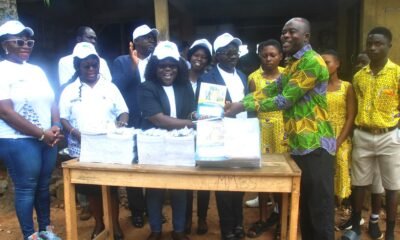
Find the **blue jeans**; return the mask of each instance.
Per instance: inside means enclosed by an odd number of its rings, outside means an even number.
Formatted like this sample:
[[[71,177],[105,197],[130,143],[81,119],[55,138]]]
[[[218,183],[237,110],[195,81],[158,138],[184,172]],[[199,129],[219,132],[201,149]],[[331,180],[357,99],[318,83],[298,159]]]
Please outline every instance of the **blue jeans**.
[[[44,143],[32,138],[22,138],[20,139],[0,139],[0,158],[4,160],[5,164],[14,184],[15,192],[15,207],[18,219],[25,239],[26,239],[35,232],[33,220],[33,207],[36,211],[39,231],[45,231],[47,226],[50,225],[50,199],[49,186],[52,172],[55,166],[56,161],[57,147],[50,147]]]
[[[162,209],[164,201],[165,191],[167,190],[161,189],[146,189],[146,198],[149,217],[149,221],[150,227],[152,232],[162,232]],[[186,215],[186,194],[187,194],[185,190],[169,190],[172,210],[173,220],[173,228],[175,232],[183,232],[185,227]]]

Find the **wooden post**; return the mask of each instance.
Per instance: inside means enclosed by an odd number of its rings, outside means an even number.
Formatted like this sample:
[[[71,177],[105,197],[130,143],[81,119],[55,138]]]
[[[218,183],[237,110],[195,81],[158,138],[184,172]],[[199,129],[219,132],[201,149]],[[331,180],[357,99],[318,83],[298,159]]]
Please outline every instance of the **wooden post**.
[[[168,0],[154,0],[155,16],[155,21],[156,27],[159,31],[160,33],[158,37],[158,40],[169,40],[169,17]]]
[[[65,208],[66,230],[67,235],[66,238],[68,240],[78,240],[76,212],[75,191],[75,185],[71,183],[71,180],[70,169],[66,168],[63,169],[64,183],[64,196]]]

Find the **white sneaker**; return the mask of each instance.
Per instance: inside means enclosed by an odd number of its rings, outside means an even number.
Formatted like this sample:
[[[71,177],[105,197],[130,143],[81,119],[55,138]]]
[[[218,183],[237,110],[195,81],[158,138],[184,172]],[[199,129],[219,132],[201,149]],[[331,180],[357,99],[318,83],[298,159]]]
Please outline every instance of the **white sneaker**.
[[[39,232],[39,235],[40,239],[47,240],[61,240],[61,238],[56,235],[53,231],[54,226],[47,226],[46,229],[46,231],[43,231]]]
[[[34,233],[28,237],[28,240],[43,240],[43,239],[39,237],[38,232],[36,232]]]
[[[245,204],[246,206],[251,208],[255,208],[259,207],[259,197],[257,196],[256,198],[246,201]]]

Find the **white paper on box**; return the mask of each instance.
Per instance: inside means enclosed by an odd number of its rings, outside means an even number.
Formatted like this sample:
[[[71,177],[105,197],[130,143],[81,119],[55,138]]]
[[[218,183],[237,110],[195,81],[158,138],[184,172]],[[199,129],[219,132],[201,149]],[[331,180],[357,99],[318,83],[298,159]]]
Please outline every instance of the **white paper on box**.
[[[226,155],[229,159],[257,159],[261,158],[260,143],[260,132],[259,123],[258,119],[254,118],[244,119],[224,118],[224,145],[224,151]]]
[[[176,137],[167,135],[165,138],[165,160],[161,164],[170,165],[195,166],[195,159],[194,155],[195,151],[194,135],[184,136],[180,136]]]
[[[214,167],[242,167],[257,168],[261,167],[260,129],[258,118],[241,119],[235,118],[224,118],[223,120],[211,121],[198,121],[197,126],[196,153],[196,161],[199,166]]]
[[[85,162],[113,163],[124,164],[131,164],[135,157],[134,153],[135,143],[134,139],[135,131],[131,130],[127,130],[124,132],[119,134],[115,133],[111,133],[107,134],[103,133],[98,134],[92,133],[86,133],[84,131],[81,135],[81,146],[80,161]]]

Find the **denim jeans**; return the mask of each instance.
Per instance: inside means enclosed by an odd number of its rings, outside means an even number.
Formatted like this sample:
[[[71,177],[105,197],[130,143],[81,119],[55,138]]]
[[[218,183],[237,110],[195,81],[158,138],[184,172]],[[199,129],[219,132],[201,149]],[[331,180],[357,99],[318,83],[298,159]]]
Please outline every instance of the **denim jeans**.
[[[161,189],[151,189],[147,188],[146,191],[146,198],[148,210],[150,227],[152,232],[162,232],[162,210],[164,201],[165,191],[167,190]],[[169,194],[171,203],[173,219],[173,228],[175,232],[183,232],[184,230],[186,218],[186,194],[187,194],[185,190],[169,190]]]
[[[57,148],[48,146],[44,143],[32,138],[22,138],[18,139],[0,139],[0,158],[4,160],[8,171],[14,184],[15,192],[15,207],[20,226],[25,240],[35,232],[33,220],[33,207],[36,211],[39,231],[45,231],[47,226],[50,225],[50,200],[49,185],[52,172],[55,166],[56,160]]]

